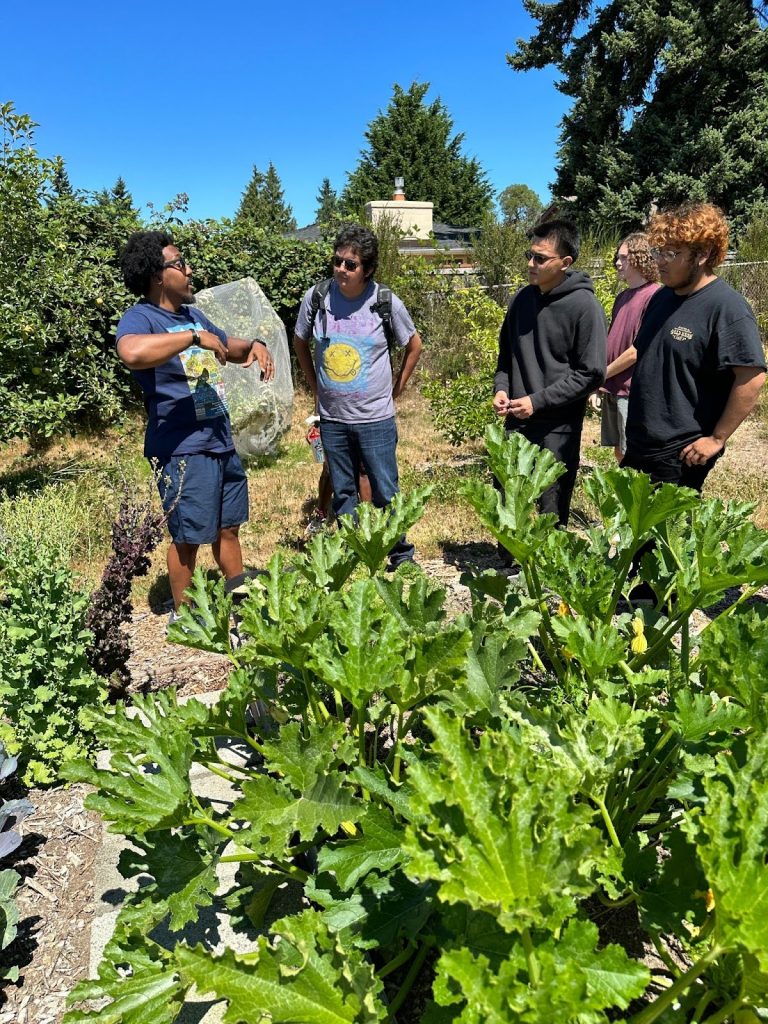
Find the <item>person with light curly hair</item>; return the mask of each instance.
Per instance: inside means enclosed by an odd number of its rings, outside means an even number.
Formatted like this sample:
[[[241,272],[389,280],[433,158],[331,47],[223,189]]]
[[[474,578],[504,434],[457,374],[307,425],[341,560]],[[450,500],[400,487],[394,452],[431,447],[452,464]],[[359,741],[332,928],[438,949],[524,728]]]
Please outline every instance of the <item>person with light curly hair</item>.
[[[626,430],[627,450],[621,465],[648,473],[655,482],[670,482],[700,491],[708,474],[725,449],[726,442],[753,409],[766,376],[766,361],[758,325],[746,299],[714,274],[726,254],[729,228],[722,210],[706,202],[682,206],[655,214],[648,227],[650,251],[658,266],[662,286],[651,298],[634,343],[636,359],[629,399]]]
[[[618,276],[628,287],[617,296],[612,311],[607,341],[607,360],[606,381],[599,391],[601,412],[601,445],[613,447],[618,462],[622,461],[626,448],[626,423],[632,371],[637,356],[633,343],[651,297],[660,288],[658,269],[650,253],[648,238],[643,232],[635,232],[625,237],[616,249],[614,261]]]

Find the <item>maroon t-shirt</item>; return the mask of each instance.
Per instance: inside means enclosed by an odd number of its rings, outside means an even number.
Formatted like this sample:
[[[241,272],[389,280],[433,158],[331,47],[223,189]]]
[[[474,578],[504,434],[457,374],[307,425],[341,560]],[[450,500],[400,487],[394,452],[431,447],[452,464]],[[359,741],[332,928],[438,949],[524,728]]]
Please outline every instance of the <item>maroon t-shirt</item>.
[[[628,288],[619,294],[614,303],[607,341],[607,364],[609,365],[633,343],[651,297],[662,286],[654,282],[649,282],[636,288]],[[634,367],[630,368],[606,380],[604,386],[599,390],[611,393],[618,397],[627,397]]]

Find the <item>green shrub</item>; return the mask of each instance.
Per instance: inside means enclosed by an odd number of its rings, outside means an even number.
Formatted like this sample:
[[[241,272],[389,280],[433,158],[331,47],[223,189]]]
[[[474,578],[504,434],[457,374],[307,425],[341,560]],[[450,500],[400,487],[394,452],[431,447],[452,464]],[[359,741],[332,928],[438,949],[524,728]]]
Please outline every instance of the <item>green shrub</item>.
[[[430,402],[436,425],[453,444],[481,437],[486,427],[495,417],[491,406],[493,382],[497,359],[499,330],[505,313],[479,286],[453,292],[445,301],[445,309],[460,323],[461,331],[453,344],[454,351],[461,354],[461,371],[449,379],[435,374],[429,376],[421,389]]]
[[[322,278],[330,276],[331,246],[325,242],[309,243],[269,233],[260,228],[223,219],[191,222],[170,226],[175,243],[192,265],[195,290],[200,290],[250,276],[258,282],[280,318],[285,321],[290,333],[297,316],[301,299],[309,287]]]
[[[23,771],[22,778],[26,785],[47,784],[56,780],[62,762],[87,752],[93,741],[82,712],[105,702],[105,686],[88,665],[87,651],[90,635],[85,625],[89,604],[89,593],[78,588],[73,572],[67,567],[61,551],[48,544],[36,544],[23,551],[20,546],[6,546],[1,562],[3,599],[0,609],[0,648],[4,652],[0,664],[0,739],[11,754],[18,754]]]

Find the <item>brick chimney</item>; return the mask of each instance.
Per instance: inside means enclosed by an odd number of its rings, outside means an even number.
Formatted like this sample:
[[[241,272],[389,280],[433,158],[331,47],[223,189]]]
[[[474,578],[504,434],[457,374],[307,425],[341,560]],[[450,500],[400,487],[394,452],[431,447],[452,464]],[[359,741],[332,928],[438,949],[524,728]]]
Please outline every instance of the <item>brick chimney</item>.
[[[395,177],[395,190],[392,197],[392,201],[405,201],[405,194],[403,190],[404,184],[404,177]]]

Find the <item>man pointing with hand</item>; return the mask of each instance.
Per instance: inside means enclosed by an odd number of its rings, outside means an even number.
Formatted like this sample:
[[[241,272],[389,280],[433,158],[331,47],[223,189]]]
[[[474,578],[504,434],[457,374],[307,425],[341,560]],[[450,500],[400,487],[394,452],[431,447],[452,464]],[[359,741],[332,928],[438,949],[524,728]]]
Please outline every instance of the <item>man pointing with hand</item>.
[[[247,366],[257,360],[265,380],[274,376],[273,361],[262,341],[230,338],[193,305],[192,270],[166,232],[144,230],[131,235],[120,260],[126,288],[142,299],[123,314],[116,331],[118,357],[130,368],[142,390],[148,417],[143,454],[156,466],[158,485],[172,540],[166,559],[175,610],[179,607],[194,570],[199,544],[211,544],[215,560],[227,580],[244,572],[238,527],[248,519],[247,479],[234,445],[219,366],[231,361]]]

